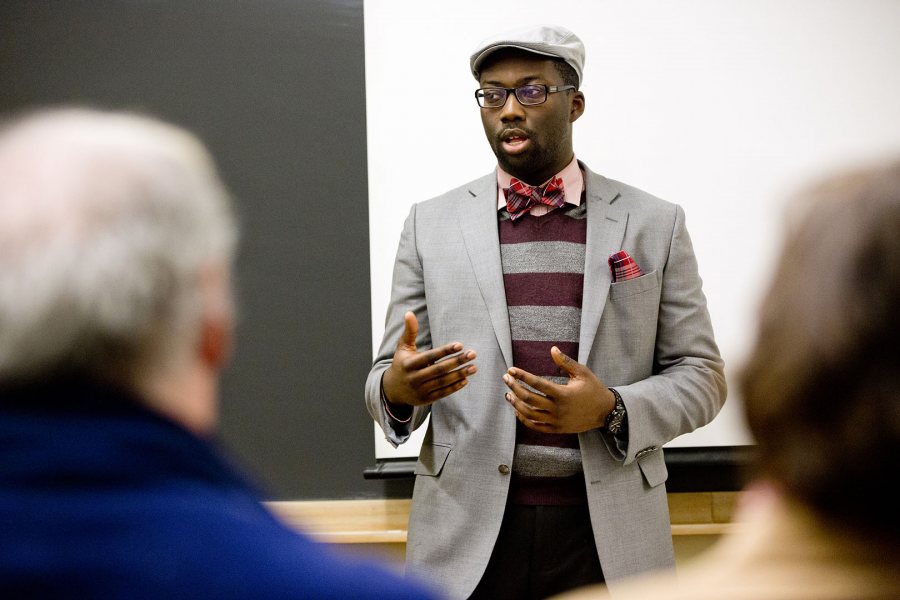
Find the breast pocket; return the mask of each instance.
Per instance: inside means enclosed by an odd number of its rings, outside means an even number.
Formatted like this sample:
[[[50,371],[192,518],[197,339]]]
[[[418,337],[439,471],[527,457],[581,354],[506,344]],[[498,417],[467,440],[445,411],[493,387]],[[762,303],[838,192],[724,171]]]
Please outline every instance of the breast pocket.
[[[611,284],[609,294],[609,300],[613,302],[620,302],[624,299],[646,293],[659,288],[659,284],[658,271],[655,270],[637,278]],[[656,294],[657,298],[660,295]]]
[[[628,383],[645,378],[652,373],[661,293],[659,271],[655,270],[636,279],[611,284],[591,355],[605,357],[603,364],[604,381],[615,383]]]

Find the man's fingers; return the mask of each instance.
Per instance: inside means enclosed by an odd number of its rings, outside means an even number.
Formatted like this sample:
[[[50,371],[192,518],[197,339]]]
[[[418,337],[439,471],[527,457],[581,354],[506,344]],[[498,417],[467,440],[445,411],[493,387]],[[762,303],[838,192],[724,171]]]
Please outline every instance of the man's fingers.
[[[571,379],[571,377],[577,377],[580,373],[580,368],[583,366],[575,360],[563,353],[556,345],[551,348],[551,357],[555,364],[567,373]]]
[[[414,354],[404,361],[404,367],[410,371],[416,371],[426,369],[433,366],[440,367],[436,371],[441,374],[475,359],[476,355],[473,350],[463,351],[462,344],[457,342]]]
[[[542,394],[553,397],[557,391],[557,385],[544,378],[516,368],[510,368],[504,376],[504,380],[508,385],[516,380],[519,380],[536,390]]]
[[[452,394],[466,386],[468,382],[468,376],[473,373],[469,373],[462,376],[444,380],[442,385],[432,386],[431,390],[425,393],[428,402],[434,402]],[[460,369],[459,372],[463,373],[467,369]]]
[[[395,402],[403,404],[418,405],[430,403],[451,394],[465,386],[469,376],[474,375],[477,370],[475,364],[470,364],[476,357],[474,350],[464,350],[463,344],[456,342],[418,352],[416,346],[416,340],[418,333],[418,322],[413,311],[407,311],[404,315],[404,328],[396,347],[391,365],[385,373],[383,380],[385,394]]]
[[[507,399],[511,401],[517,408],[527,407],[526,412],[541,413],[546,414],[553,409],[553,402],[545,396],[531,391],[520,384],[520,383],[508,373],[503,376],[504,383],[511,389],[507,394]]]
[[[449,360],[417,372],[411,375],[410,380],[424,395],[434,390],[452,385],[476,373],[477,369],[475,365],[467,364],[456,368],[448,369],[446,365],[455,366],[455,358],[454,361]]]
[[[555,432],[555,427],[542,419],[546,419],[547,415],[539,411],[535,411],[525,403],[517,399],[512,393],[507,393],[507,401],[513,406],[517,419],[531,429],[547,433],[551,433]]]
[[[418,323],[414,313],[410,311],[407,311],[404,316],[404,329],[397,347],[404,347],[409,350],[414,351],[416,350],[416,340],[418,332]]]

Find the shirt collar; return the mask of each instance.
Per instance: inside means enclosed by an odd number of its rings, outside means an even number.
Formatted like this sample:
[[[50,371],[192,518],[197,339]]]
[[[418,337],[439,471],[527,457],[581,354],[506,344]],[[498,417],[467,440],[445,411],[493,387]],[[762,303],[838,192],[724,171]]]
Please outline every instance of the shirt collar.
[[[582,192],[584,188],[584,177],[582,172],[575,157],[573,157],[572,161],[555,176],[562,178],[565,192],[565,203],[576,206],[580,205],[581,201]],[[506,200],[503,192],[503,188],[508,188],[513,176],[505,171],[498,165],[497,170],[498,194],[498,202],[497,206],[498,210],[502,209],[506,207]]]

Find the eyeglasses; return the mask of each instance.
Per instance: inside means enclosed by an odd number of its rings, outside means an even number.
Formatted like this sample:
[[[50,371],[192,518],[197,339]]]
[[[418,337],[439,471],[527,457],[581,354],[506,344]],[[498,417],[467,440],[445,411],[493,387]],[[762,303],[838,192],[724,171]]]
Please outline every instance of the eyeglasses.
[[[510,92],[514,93],[519,103],[524,106],[533,106],[545,103],[550,93],[576,89],[575,85],[549,86],[542,84],[529,84],[514,88],[504,88],[494,87],[475,90],[475,96],[480,108],[499,108],[505,105]]]

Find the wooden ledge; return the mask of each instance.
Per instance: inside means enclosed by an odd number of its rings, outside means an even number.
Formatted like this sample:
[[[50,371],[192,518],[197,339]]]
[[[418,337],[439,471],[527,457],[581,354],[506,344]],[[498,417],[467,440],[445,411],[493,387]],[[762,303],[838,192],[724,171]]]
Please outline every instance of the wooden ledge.
[[[303,531],[320,541],[337,544],[404,544],[407,538],[407,522],[411,503],[410,499],[378,499],[371,500],[287,501],[265,502],[267,506],[288,525]],[[738,526],[730,521],[741,492],[699,492],[695,493],[670,493],[668,496],[673,536],[715,536],[729,533]]]
[[[386,543],[405,543],[407,538],[407,522],[411,503],[410,499],[379,499],[375,500],[298,501],[267,502],[267,506],[290,526],[303,530],[314,538],[329,543],[347,544]]]
[[[673,524],[671,527],[673,536],[718,536],[734,532],[739,526],[739,524],[731,523],[723,523],[721,524]]]

